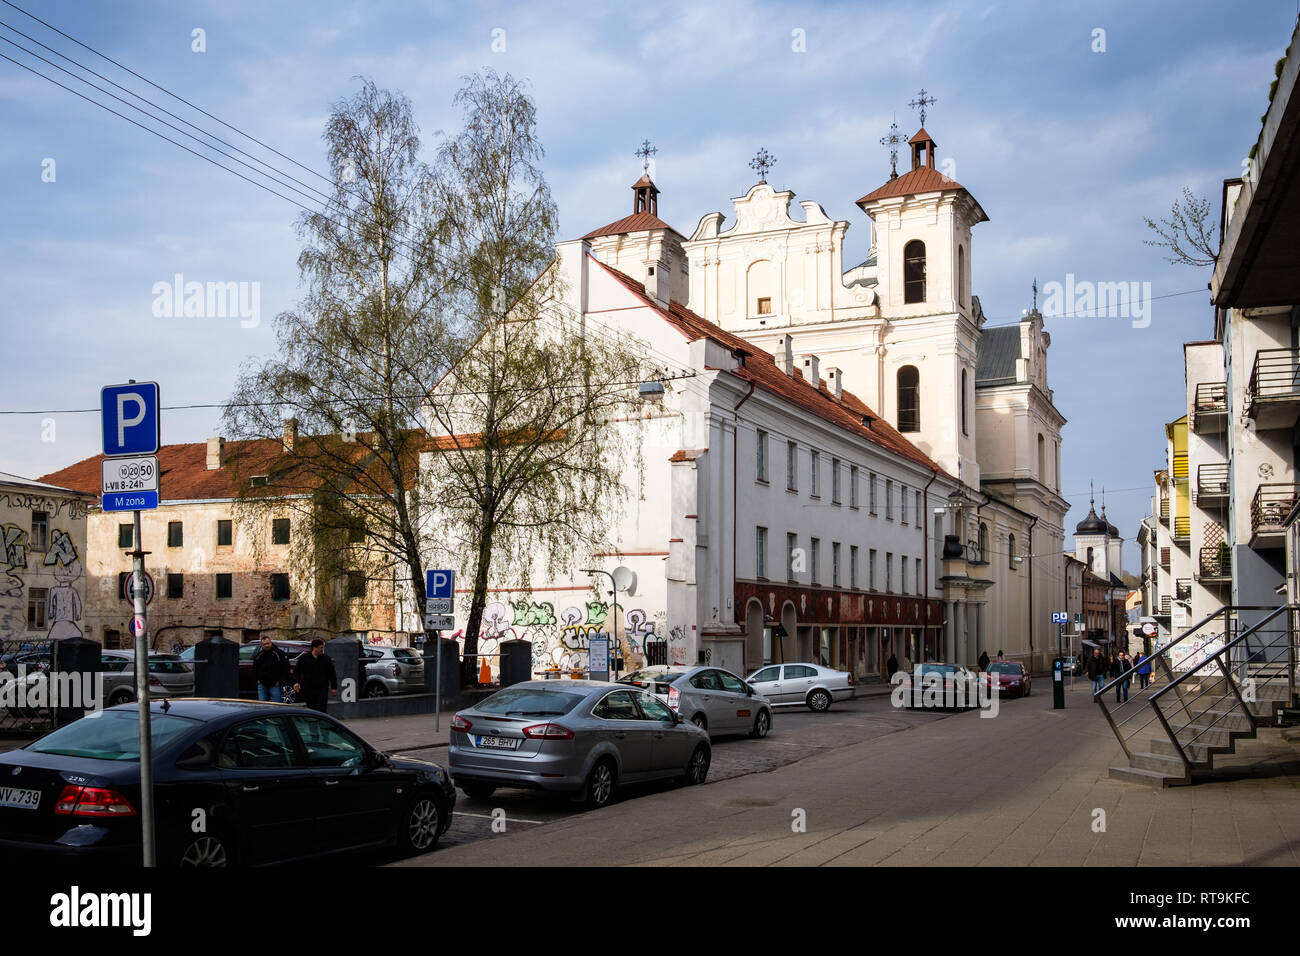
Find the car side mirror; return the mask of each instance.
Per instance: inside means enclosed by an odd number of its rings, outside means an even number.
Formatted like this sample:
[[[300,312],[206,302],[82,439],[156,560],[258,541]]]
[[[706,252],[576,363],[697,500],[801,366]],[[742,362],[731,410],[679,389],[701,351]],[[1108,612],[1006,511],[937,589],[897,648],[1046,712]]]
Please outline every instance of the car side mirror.
[[[679,712],[673,711],[672,716],[674,725],[678,725],[684,722],[684,718]]]

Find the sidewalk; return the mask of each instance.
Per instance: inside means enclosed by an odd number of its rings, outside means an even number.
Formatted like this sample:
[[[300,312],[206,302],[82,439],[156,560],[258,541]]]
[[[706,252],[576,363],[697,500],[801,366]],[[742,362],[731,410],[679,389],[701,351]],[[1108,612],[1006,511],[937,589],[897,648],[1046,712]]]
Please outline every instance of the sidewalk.
[[[1159,791],[1111,780],[1107,769],[1123,755],[1083,682],[1068,692],[1066,710],[1053,711],[1051,693],[1002,703],[999,716],[990,720],[970,712],[813,756],[773,771],[645,796],[531,830],[497,836],[402,862],[397,865],[723,865],[1107,865],[1111,866],[1296,865],[1300,859],[1300,748],[1272,730],[1218,763],[1229,776],[1215,782]],[[792,832],[792,819],[806,818],[806,832]]]

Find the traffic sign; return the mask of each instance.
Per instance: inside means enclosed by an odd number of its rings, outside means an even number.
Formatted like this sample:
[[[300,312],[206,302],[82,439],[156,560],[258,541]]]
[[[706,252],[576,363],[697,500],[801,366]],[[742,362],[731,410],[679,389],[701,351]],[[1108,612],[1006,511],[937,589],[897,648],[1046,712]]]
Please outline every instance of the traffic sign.
[[[424,623],[426,630],[451,630],[454,626],[454,617],[450,615],[432,614],[425,614]]]
[[[134,580],[134,572],[128,572],[124,577],[121,597],[128,602],[134,602],[135,595]],[[152,602],[155,591],[154,579],[146,571],[144,575],[144,594],[146,606]]]
[[[426,598],[452,598],[454,594],[454,572],[450,570],[427,570],[426,575]]]
[[[454,613],[454,598],[432,598],[426,600],[426,614],[446,615]]]
[[[102,463],[102,493],[106,495],[112,493],[121,492],[158,491],[158,457],[150,455],[125,458],[105,458]]]
[[[1052,623],[1063,624],[1068,622],[1068,614],[1065,612],[1052,612]]]
[[[129,630],[133,637],[139,637],[144,634],[146,626],[146,621],[144,615],[133,615],[129,623]]]
[[[106,512],[145,510],[155,509],[159,507],[159,493],[155,491],[142,491],[105,494],[102,499],[101,509]]]
[[[158,384],[150,382],[108,386],[101,388],[101,408],[103,447],[105,456],[152,455],[158,452],[160,444],[160,408]]]

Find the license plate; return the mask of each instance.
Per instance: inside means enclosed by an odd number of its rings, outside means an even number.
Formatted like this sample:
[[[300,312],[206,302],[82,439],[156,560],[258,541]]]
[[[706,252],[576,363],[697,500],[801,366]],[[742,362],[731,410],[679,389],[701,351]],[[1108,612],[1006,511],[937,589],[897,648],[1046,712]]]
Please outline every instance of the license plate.
[[[0,806],[29,809],[37,809],[40,801],[41,792],[37,790],[30,790],[5,787],[0,787]]]
[[[481,748],[494,749],[503,749],[512,750],[517,749],[520,743],[520,738],[510,738],[494,736],[478,736],[476,739],[476,746]]]

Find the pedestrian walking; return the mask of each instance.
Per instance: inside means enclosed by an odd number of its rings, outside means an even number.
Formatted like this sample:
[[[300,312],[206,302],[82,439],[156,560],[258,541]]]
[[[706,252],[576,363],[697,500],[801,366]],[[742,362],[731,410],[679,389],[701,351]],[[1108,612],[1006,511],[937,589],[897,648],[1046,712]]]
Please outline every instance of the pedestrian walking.
[[[1118,654],[1113,660],[1110,673],[1113,678],[1123,678],[1115,686],[1117,703],[1127,702],[1128,697],[1128,691],[1131,680],[1127,676],[1132,669],[1132,665],[1125,652],[1121,649]]]
[[[888,674],[887,679],[892,681],[892,677],[898,670],[898,662],[896,657],[891,651],[891,653],[887,661],[887,668]]]
[[[996,659],[999,661],[1004,661],[1004,654],[1002,649],[999,649]]]
[[[324,642],[318,638],[311,642],[310,652],[299,657],[295,669],[295,680],[294,689],[299,699],[308,707],[324,713],[327,709],[327,702],[330,689],[339,687],[334,663],[330,657],[324,653]]]
[[[1139,679],[1141,689],[1146,689],[1149,684],[1153,669],[1152,664],[1152,659],[1150,655],[1143,655],[1140,651],[1135,659],[1135,664]]]
[[[270,637],[262,635],[259,649],[253,653],[252,668],[257,687],[259,701],[281,702],[283,698],[282,686],[290,681],[290,663],[287,655],[279,648],[275,646]]]
[[[1094,648],[1092,656],[1088,658],[1085,667],[1086,673],[1092,684],[1092,692],[1095,697],[1101,690],[1104,683],[1107,671],[1105,659],[1101,657],[1099,648]]]
[[[978,666],[981,671],[987,671],[990,661],[987,651],[982,651],[978,661]]]

